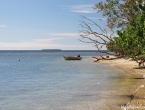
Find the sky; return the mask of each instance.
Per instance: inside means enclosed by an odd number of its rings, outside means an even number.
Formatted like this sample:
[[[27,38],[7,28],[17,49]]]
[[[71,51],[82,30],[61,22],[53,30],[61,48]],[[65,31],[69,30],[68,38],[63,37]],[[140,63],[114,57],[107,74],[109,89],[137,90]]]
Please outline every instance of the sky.
[[[96,12],[92,7],[97,3],[100,1],[98,0],[0,0],[0,15],[1,13],[0,20],[0,50],[31,50],[52,49],[73,50],[95,50],[96,48],[91,44],[84,43],[79,41],[80,38],[79,33],[80,28],[79,24],[82,19],[82,15],[89,18],[93,19],[101,17],[101,15],[97,13]]]

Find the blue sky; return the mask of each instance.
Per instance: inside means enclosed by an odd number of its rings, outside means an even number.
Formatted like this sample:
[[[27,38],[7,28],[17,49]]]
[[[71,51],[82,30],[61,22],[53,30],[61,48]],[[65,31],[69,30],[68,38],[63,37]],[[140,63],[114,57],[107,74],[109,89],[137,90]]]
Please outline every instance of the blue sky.
[[[1,13],[0,22],[0,50],[31,50],[50,49],[57,48],[65,50],[71,49],[74,50],[79,49],[83,50],[88,49],[97,49],[92,45],[94,44],[88,44],[80,42],[78,39],[80,39],[79,35],[79,31],[80,29],[79,24],[81,20],[81,15],[83,15],[90,18],[97,18],[101,17],[100,15],[95,12],[92,8],[98,1],[96,0],[0,0],[0,15]]]

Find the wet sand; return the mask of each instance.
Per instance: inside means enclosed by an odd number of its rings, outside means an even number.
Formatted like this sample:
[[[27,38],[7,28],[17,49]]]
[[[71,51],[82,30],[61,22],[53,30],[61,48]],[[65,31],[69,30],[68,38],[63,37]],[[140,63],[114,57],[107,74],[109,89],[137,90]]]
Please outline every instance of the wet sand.
[[[110,65],[112,67],[116,68],[118,67],[124,69],[125,73],[127,74],[126,79],[130,78],[128,79],[131,79],[126,81],[125,80],[118,85],[119,88],[120,86],[120,91],[124,92],[119,95],[123,95],[119,97],[121,98],[119,99],[123,99],[122,100],[122,101],[120,100],[120,101],[118,100],[117,102],[119,105],[118,107],[114,105],[115,109],[122,110],[143,110],[143,109],[145,110],[145,87],[143,87],[145,84],[145,79],[143,79],[143,75],[145,75],[145,69],[133,69],[134,66],[135,68],[138,64],[134,61],[126,60],[122,58],[121,59],[109,60],[101,60],[95,63],[100,63]],[[117,99],[114,99],[116,98],[112,99],[112,101]],[[122,102],[123,100],[124,101],[124,105]],[[120,93],[116,93],[114,94],[118,94]],[[121,102],[120,105],[119,103],[119,102]],[[115,91],[118,92],[118,91],[119,90]],[[115,100],[114,102],[116,103]]]

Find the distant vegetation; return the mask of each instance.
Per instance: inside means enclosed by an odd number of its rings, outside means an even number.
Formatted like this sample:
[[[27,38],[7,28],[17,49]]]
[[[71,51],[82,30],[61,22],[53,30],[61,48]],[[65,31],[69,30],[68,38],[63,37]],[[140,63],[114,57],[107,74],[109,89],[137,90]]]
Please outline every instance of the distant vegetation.
[[[101,52],[103,46],[106,46],[108,50],[114,51],[115,52],[114,56],[118,57],[131,58],[140,64],[139,65],[139,66],[143,65],[145,61],[145,4],[145,0],[106,0],[106,2],[100,2],[97,4],[95,4],[94,9],[102,13],[102,14],[107,20],[107,24],[109,31],[111,30],[111,34],[110,32],[109,34],[107,29],[104,29],[95,22],[83,16],[84,20],[83,22],[82,20],[80,26],[81,24],[82,30],[80,31],[80,35],[83,39],[80,40],[84,42],[90,43],[94,43],[97,49]],[[94,25],[101,30],[98,32],[94,31]],[[84,39],[87,39],[87,41],[84,41]],[[116,32],[116,34],[113,33]],[[111,53],[106,53],[109,54]]]

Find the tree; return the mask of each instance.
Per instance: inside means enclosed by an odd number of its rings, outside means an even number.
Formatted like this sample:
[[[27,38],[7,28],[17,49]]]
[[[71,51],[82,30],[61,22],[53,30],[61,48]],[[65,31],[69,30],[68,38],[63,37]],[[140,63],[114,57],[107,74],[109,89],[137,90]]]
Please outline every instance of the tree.
[[[107,22],[108,26],[110,29],[119,28],[123,29],[127,26],[128,22],[132,19],[136,19],[136,16],[140,10],[137,5],[139,3],[144,3],[145,1],[145,0],[105,0],[107,1],[103,2],[102,1],[95,5],[94,9],[95,9],[99,12],[101,12],[103,16],[107,17]]]
[[[96,45],[94,45],[100,53],[105,53],[111,55],[115,55],[115,54],[107,52],[103,52],[102,49],[105,45],[106,46],[111,40],[113,43],[114,32],[113,32],[110,34],[109,35],[106,29],[104,29],[95,22],[83,16],[81,17],[85,19],[83,21],[79,21],[81,22],[80,27],[81,25],[82,30],[80,30],[80,37],[83,39],[79,40],[86,43],[92,43]],[[98,31],[97,33],[96,29],[97,27]],[[96,28],[93,28],[94,27]]]
[[[139,65],[144,63],[145,61],[145,6],[140,3],[140,4],[137,5],[139,9],[139,11],[136,17],[136,19],[133,18],[129,21],[127,26],[125,30],[121,30],[117,31],[117,34],[120,36],[118,37],[117,38],[113,40],[114,45],[116,45],[115,47],[119,47],[119,51],[118,49],[117,52],[126,57],[131,58],[138,62],[139,64]],[[113,42],[112,41],[107,44],[108,45],[107,48],[111,50],[116,51],[116,48],[115,49],[109,45]]]
[[[83,18],[88,21],[82,21],[81,24],[82,30],[79,32],[81,32],[80,36],[84,39],[88,39],[89,41],[86,43],[94,43],[97,49],[98,49],[100,53],[103,46],[106,46],[108,50],[114,51],[116,53],[113,55],[120,57],[131,58],[139,63],[139,65],[140,67],[140,64],[144,64],[145,60],[145,7],[144,0],[105,0],[108,2],[103,4],[103,2],[98,3],[96,6],[96,7],[100,7],[97,9],[101,9],[98,11],[102,11],[104,16],[107,16],[107,19],[109,28],[113,29],[116,27],[118,27],[117,34],[119,36],[114,36],[113,33],[109,34],[108,33],[106,29],[104,29],[95,22],[85,17],[83,17]],[[98,27],[101,31],[101,33],[93,30],[94,29],[93,26],[94,26]],[[127,8],[128,6],[128,10]]]

